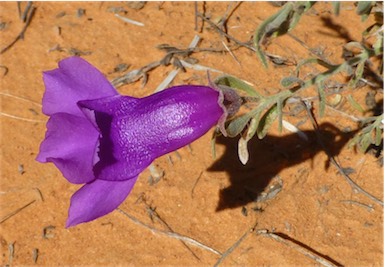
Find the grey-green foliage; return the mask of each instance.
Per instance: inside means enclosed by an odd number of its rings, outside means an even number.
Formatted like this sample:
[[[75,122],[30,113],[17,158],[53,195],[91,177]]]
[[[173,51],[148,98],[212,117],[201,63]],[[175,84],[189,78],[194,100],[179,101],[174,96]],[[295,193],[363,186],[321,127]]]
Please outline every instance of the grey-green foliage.
[[[218,85],[223,85],[237,90],[242,91],[250,96],[255,97],[262,97],[252,86],[241,80],[235,77],[228,75],[225,75],[217,77],[214,83]]]
[[[265,67],[267,67],[267,62],[265,54],[262,49],[262,44],[266,38],[271,37],[275,37],[286,33],[293,29],[297,25],[302,15],[315,3],[310,1],[296,2],[291,2],[289,1],[275,14],[265,20],[256,30],[254,36],[254,44],[256,48],[256,52]]]
[[[356,14],[361,15],[361,17],[362,21],[366,20],[370,14],[372,9],[376,4],[376,2],[374,1],[358,1],[357,6]]]
[[[314,87],[319,98],[319,115],[323,116],[327,104],[326,99],[326,84],[334,75],[342,73],[350,78],[346,88],[356,88],[360,80],[364,78],[366,67],[374,57],[381,61],[377,76],[382,77],[383,33],[383,13],[382,2],[360,2],[356,3],[356,13],[362,17],[362,21],[373,13],[375,17],[375,23],[366,29],[362,34],[362,42],[350,42],[344,45],[340,50],[353,51],[351,56],[346,58],[341,64],[334,65],[320,58],[307,58],[298,63],[292,75],[281,80],[281,86],[286,89],[272,96],[263,96],[247,83],[233,76],[221,76],[213,82],[219,85],[224,85],[235,89],[246,95],[255,99],[255,104],[249,112],[234,118],[227,125],[226,130],[230,136],[242,135],[242,148],[256,133],[259,139],[264,138],[273,122],[278,119],[279,131],[282,127],[283,108],[287,100],[305,88]],[[265,20],[256,30],[254,36],[254,44],[259,58],[264,66],[267,67],[267,60],[262,45],[265,39],[275,37],[287,33],[295,27],[303,14],[313,6],[316,2],[287,2],[278,12]],[[378,145],[382,142],[383,130],[383,114],[361,121],[361,131],[352,140],[351,145],[357,145],[361,151],[366,151],[370,144]],[[310,64],[323,66],[327,70],[305,79],[300,79],[300,73],[303,68]],[[350,104],[359,111],[364,111],[350,94],[347,98]],[[340,2],[332,2],[335,16],[340,13]],[[371,46],[365,40],[374,37],[375,42]]]
[[[361,130],[350,142],[350,146],[356,145],[361,152],[366,152],[370,145],[380,146],[382,142],[383,137],[383,133],[384,117],[382,113],[381,115],[372,117],[366,119],[362,124],[366,126],[361,129]]]
[[[247,142],[256,135],[261,139],[265,137],[269,129],[274,121],[279,117],[279,124],[281,129],[282,121],[282,108],[285,100],[294,94],[295,90],[286,90],[271,96],[264,96],[256,92],[256,90],[248,84],[241,80],[235,77],[226,75],[218,78],[214,81],[215,84],[228,86],[242,93],[246,94],[246,99],[251,98],[253,103],[258,103],[256,107],[254,107],[248,112],[232,119],[226,126],[226,131],[229,137],[234,137],[241,134],[243,135],[239,143],[239,153],[240,159],[244,164],[248,161]],[[213,152],[215,156],[215,149],[213,146]]]

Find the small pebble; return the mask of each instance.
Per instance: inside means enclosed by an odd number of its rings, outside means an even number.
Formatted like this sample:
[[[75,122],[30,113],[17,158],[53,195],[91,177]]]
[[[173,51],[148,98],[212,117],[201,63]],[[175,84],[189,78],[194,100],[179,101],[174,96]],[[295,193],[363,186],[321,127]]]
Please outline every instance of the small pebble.
[[[79,8],[77,11],[76,16],[79,18],[85,15],[86,11],[85,9]]]
[[[18,167],[18,171],[20,175],[21,173],[21,175],[25,173],[24,166],[23,164],[19,164]]]
[[[67,14],[65,13],[67,12],[63,11],[59,13],[54,17],[59,18],[63,17]]]

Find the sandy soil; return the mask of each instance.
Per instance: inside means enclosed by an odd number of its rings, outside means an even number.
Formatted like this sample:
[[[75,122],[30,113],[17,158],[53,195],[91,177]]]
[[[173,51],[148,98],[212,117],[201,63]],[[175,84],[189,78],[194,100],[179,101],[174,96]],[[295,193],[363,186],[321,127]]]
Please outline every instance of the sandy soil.
[[[68,183],[52,164],[40,164],[34,161],[44,135],[46,117],[42,114],[40,104],[44,90],[42,71],[56,68],[59,60],[74,54],[80,54],[104,73],[111,80],[124,74],[114,69],[120,64],[129,64],[129,71],[161,59],[166,53],[156,48],[160,43],[186,49],[196,33],[203,39],[198,47],[224,50],[223,42],[228,42],[206,23],[198,22],[200,32],[195,30],[194,2],[149,2],[141,8],[124,3],[105,2],[91,3],[37,3],[32,4],[36,11],[22,38],[1,55],[1,124],[0,265],[135,265],[224,265],[255,266],[314,265],[383,266],[383,207],[353,189],[329,162],[326,154],[318,144],[315,133],[304,112],[284,117],[293,124],[304,122],[300,127],[310,137],[308,143],[285,130],[280,135],[275,124],[265,139],[250,142],[250,162],[244,167],[237,157],[237,139],[220,138],[216,144],[217,158],[213,159],[210,147],[211,132],[187,147],[156,160],[155,165],[165,174],[155,185],[149,182],[150,171],[143,172],[131,194],[117,211],[97,220],[68,229],[64,227],[71,195],[80,187]],[[342,45],[350,40],[360,40],[362,32],[372,21],[361,23],[352,3],[343,3],[340,17],[332,16],[330,4],[319,3],[303,18],[292,33],[310,48],[318,49],[333,63],[341,63]],[[350,168],[352,179],[377,198],[383,199],[383,173],[381,161],[371,153],[363,154],[347,147],[351,135],[343,133],[346,128],[356,129],[357,124],[329,109],[319,123],[328,148],[344,168]],[[233,51],[235,58],[227,52],[199,52],[191,55],[198,63],[247,80],[264,95],[279,91],[279,81],[292,72],[295,66],[289,65],[263,68],[254,53],[243,47]],[[229,18],[227,25],[229,34],[242,41],[248,41],[259,24],[279,9],[269,4],[247,2],[240,5]],[[0,49],[4,48],[14,40],[26,24],[20,19],[16,2],[0,2]],[[268,52],[286,57],[292,63],[311,56],[309,50],[287,35],[271,41]],[[140,97],[151,94],[174,67],[170,65],[157,68],[149,73],[147,84],[143,88],[140,81],[119,87],[121,93]],[[188,69],[179,73],[173,84],[207,84],[207,72]],[[204,7],[212,21],[218,21],[225,14],[228,4],[209,2]],[[365,108],[365,96],[371,89],[364,87],[351,92],[356,100]],[[121,16],[143,23],[143,27],[127,23],[115,16],[114,11]],[[363,116],[345,102],[340,109],[356,116]],[[324,262],[318,263],[303,252],[313,255]],[[203,12],[203,4],[198,3],[198,9]],[[316,95],[313,88],[308,95]],[[21,3],[22,12],[27,3]]]

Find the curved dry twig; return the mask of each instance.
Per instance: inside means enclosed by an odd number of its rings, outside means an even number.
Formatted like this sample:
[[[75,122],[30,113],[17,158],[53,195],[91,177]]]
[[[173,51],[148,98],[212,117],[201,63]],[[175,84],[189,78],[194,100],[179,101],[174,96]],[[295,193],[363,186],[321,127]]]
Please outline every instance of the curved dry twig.
[[[244,233],[230,248],[226,250],[214,265],[214,267],[216,267],[220,265],[228,255],[230,255],[241,243],[248,235],[254,231],[256,224],[255,225]]]
[[[330,162],[336,167],[338,171],[345,179],[350,185],[353,189],[369,198],[378,204],[382,206],[384,206],[384,202],[369,193],[362,188],[349,177],[349,176],[339,164],[336,160],[331,154],[328,150],[323,142],[319,132],[319,129],[318,124],[310,108],[310,104],[309,103],[305,101],[301,101],[301,102],[304,106],[310,119],[314,129],[315,130],[318,142],[321,146],[329,158]]]
[[[168,236],[188,243],[206,250],[218,255],[222,255],[222,253],[208,246],[207,246],[200,242],[192,238],[183,235],[177,234],[179,233],[173,232],[165,231],[154,228],[142,222],[131,215],[124,211],[119,208],[115,209],[118,211],[135,223],[148,229],[155,233],[158,233],[163,234]]]
[[[286,238],[281,235],[283,234],[275,233],[271,232],[265,229],[261,229],[263,230],[257,230],[255,234],[271,238],[299,252],[307,257],[308,257],[320,264],[327,267],[331,267],[342,266],[341,264],[331,260],[324,256],[322,256],[318,253],[312,249],[307,248],[303,246],[302,246],[295,241],[290,238]]]
[[[0,51],[0,54],[2,54],[11,48],[18,40],[23,39],[25,33],[35,13],[36,8],[32,6],[33,7],[28,7],[28,15],[25,15],[25,23],[21,31],[15,39],[9,44]]]

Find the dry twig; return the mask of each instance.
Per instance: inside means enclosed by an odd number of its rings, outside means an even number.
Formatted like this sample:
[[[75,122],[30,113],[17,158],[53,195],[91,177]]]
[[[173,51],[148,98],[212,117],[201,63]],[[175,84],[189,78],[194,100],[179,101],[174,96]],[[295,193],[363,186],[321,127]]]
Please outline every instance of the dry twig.
[[[372,205],[365,204],[357,201],[349,200],[343,200],[339,202],[346,203],[353,205],[353,204],[364,208],[368,210],[369,212],[373,212],[374,211],[374,207],[373,209]]]
[[[331,267],[342,266],[342,265],[326,256],[322,255],[314,250],[306,247],[305,245],[300,245],[300,242],[296,242],[292,239],[290,237],[286,237],[284,234],[268,232],[270,231],[264,229],[262,230],[257,230],[255,234],[271,238],[299,252],[307,257],[308,257],[320,264],[327,267]]]
[[[8,214],[2,218],[0,220],[0,224],[4,222],[18,213],[32,204],[37,200],[33,200],[23,206]]]
[[[317,122],[310,108],[310,104],[309,102],[301,101],[304,106],[311,121],[317,137],[318,142],[321,146],[327,155],[331,163],[336,167],[338,171],[345,179],[351,186],[353,189],[369,198],[378,204],[382,206],[384,205],[382,201],[369,193],[363,189],[357,184],[355,183],[338,163],[329,151],[322,140],[322,137],[319,131],[319,127]]]
[[[207,52],[224,53],[229,52],[225,49],[207,48],[191,47],[184,49],[180,49],[167,45],[162,45],[158,47],[166,52],[166,55],[161,59],[157,61],[152,62],[144,66],[139,69],[132,70],[125,74],[112,80],[111,82],[115,87],[119,87],[123,85],[135,82],[143,78],[143,86],[147,83],[148,73],[153,70],[160,66],[165,65],[169,65],[172,60],[179,61],[182,67],[192,68],[196,70],[203,71],[211,70],[209,71],[219,72],[218,70],[197,64],[192,64],[182,59],[178,59],[178,57],[187,58],[193,53],[200,52]],[[234,50],[238,48],[237,47],[233,48],[228,48]]]
[[[145,204],[148,212],[149,212],[151,219],[156,218],[163,226],[167,228],[170,232],[175,233],[171,227],[162,219],[158,213],[157,213],[155,208],[153,208],[146,203]],[[183,240],[180,240],[184,247],[186,247],[194,257],[200,261],[200,259],[191,249]]]
[[[222,255],[222,253],[210,247],[205,245],[198,241],[192,238],[185,236],[179,234],[175,232],[170,232],[157,229],[150,226],[142,222],[131,215],[124,211],[119,208],[117,208],[117,212],[118,211],[135,223],[148,229],[155,233],[163,234],[172,238],[186,242],[198,247],[204,249],[213,253],[217,255]]]
[[[2,54],[8,50],[19,40],[24,38],[24,35],[35,13],[36,8],[32,6],[27,6],[26,11],[28,11],[27,14],[23,14],[23,18],[25,18],[25,22],[24,26],[21,31],[15,39],[8,45],[0,51],[0,54]]]
[[[249,49],[254,52],[256,51],[256,48],[253,46],[247,43],[242,42],[236,39],[232,36],[228,34],[221,29],[214,23],[209,19],[207,18],[202,14],[198,12],[197,15],[197,16],[201,18],[205,21],[209,23],[219,34],[226,37],[236,43],[237,45],[248,48]]]
[[[230,248],[226,250],[214,265],[214,267],[218,266],[224,261],[226,257],[230,255],[242,242],[250,233],[254,232],[256,225],[255,223],[255,225],[245,232]]]

